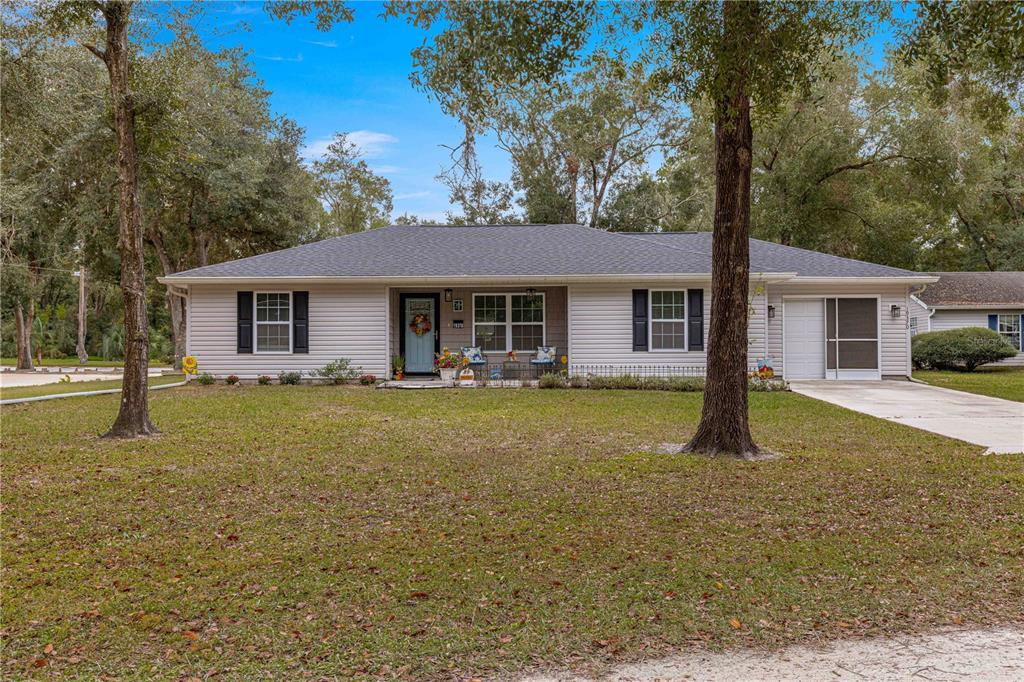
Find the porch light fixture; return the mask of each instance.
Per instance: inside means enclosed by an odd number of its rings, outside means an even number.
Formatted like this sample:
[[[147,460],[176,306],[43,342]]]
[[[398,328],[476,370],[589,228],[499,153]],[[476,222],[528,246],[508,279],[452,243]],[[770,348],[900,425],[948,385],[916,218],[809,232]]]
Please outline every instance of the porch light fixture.
[[[453,289],[447,287],[444,291],[444,302],[451,302],[453,299]]]
[[[532,288],[528,288],[526,291],[528,301],[533,302],[535,299],[536,293],[536,289]]]
[[[774,319],[775,317],[775,306],[771,305],[770,304],[767,308],[767,315],[769,319]]]
[[[890,308],[891,318],[899,318],[901,315],[901,307],[897,304],[892,304]]]

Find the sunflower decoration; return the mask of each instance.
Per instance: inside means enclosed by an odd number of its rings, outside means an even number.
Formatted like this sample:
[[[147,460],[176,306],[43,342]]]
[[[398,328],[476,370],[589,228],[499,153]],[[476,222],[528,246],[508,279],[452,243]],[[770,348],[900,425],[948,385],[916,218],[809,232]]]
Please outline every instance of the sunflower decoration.
[[[413,318],[408,327],[418,336],[421,336],[432,330],[429,316],[422,314],[416,314]]]
[[[185,375],[194,375],[198,373],[198,369],[197,358],[194,356],[185,356],[182,360],[182,370]]]

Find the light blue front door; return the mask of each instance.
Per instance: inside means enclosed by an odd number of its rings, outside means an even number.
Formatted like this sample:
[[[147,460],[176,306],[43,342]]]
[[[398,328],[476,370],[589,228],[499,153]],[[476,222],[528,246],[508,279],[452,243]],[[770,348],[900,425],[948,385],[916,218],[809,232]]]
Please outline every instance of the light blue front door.
[[[433,372],[435,337],[437,331],[435,303],[433,298],[416,298],[410,297],[405,299],[404,322],[406,372],[412,374]],[[425,319],[428,325],[425,331],[422,324],[418,327],[422,333],[417,333],[414,324],[419,315],[421,320]]]

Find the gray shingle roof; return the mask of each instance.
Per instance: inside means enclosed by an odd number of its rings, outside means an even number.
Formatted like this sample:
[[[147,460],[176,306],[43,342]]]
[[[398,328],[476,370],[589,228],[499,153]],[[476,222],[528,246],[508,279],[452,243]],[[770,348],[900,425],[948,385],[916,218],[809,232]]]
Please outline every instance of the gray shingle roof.
[[[711,270],[711,233],[668,233],[664,234],[612,233],[579,225],[543,225],[471,226],[394,226],[357,233],[274,252],[176,273],[171,279],[289,277],[566,277],[586,275],[631,275],[708,274]],[[865,277],[907,277],[917,273],[751,239],[751,269],[755,272],[797,273],[803,276]]]
[[[1017,306],[1024,307],[1024,272],[954,272],[932,273],[939,277],[939,281],[932,284],[928,284],[918,298],[930,306]]]

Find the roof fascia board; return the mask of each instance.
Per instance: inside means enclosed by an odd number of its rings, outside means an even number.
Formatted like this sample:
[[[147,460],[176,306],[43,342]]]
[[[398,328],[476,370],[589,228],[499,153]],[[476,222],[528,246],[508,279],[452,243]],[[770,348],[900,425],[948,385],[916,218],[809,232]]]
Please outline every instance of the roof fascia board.
[[[312,276],[224,277],[196,276],[183,277],[169,276],[158,277],[157,281],[164,285],[185,286],[192,284],[257,284],[270,282],[279,283],[392,283],[397,285],[414,284],[484,284],[493,285],[498,282],[505,283],[583,283],[595,281],[619,281],[626,282],[649,281],[710,280],[710,273],[637,273],[633,274],[602,274],[559,276],[426,276],[374,276],[352,277]],[[750,278],[757,281],[776,282],[793,280],[797,273],[751,273]]]
[[[1018,303],[976,303],[954,304],[932,305],[924,304],[928,307],[937,310],[967,310],[978,309],[991,310],[995,309],[1004,310],[1018,310],[1024,308],[1024,302]]]
[[[861,276],[839,277],[810,277],[796,276],[791,282],[796,283],[829,284],[839,283],[860,284],[883,284],[887,283],[896,284],[928,284],[938,281],[938,277],[922,275],[912,276],[881,276],[867,277]]]

